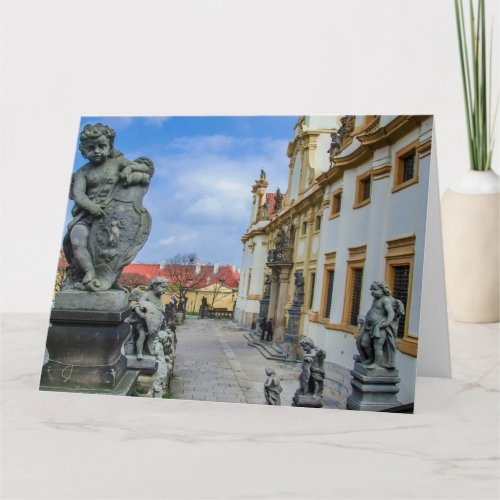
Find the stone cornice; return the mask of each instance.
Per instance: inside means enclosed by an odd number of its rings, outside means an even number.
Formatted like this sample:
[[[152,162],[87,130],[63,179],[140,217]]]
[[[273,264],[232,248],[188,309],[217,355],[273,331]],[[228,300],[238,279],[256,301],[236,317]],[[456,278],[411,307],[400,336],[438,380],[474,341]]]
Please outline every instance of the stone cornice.
[[[333,167],[319,177],[317,181],[322,187],[343,177],[343,171],[357,167],[370,159],[376,149],[386,145],[394,143],[404,135],[419,126],[421,122],[430,117],[426,115],[402,115],[396,117],[384,127],[377,128],[379,120],[375,120],[366,128],[366,132],[361,133],[355,137],[361,145],[347,156],[335,157],[333,161]]]
[[[426,115],[402,115],[397,117],[387,124],[386,126],[378,128],[374,131],[361,134],[357,136],[358,141],[360,142],[362,146],[368,147],[373,150],[382,146],[394,143],[405,134],[418,127],[420,123],[430,117]]]

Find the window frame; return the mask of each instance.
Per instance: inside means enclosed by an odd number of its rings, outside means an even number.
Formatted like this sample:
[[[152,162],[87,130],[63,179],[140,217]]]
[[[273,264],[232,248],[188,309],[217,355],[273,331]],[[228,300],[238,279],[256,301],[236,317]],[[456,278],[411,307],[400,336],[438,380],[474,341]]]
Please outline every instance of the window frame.
[[[350,320],[352,313],[352,300],[355,270],[359,269],[363,269],[363,273],[361,285],[360,298],[360,312],[362,309],[362,302],[365,277],[365,266],[367,249],[367,245],[355,247],[348,248],[349,253],[346,272],[346,280],[344,298],[344,305],[342,319],[342,324],[345,330],[353,334],[357,334],[359,326],[351,324]]]
[[[420,141],[416,140],[401,149],[395,153],[395,163],[393,183],[392,192],[394,193],[406,188],[419,182],[419,151]],[[413,177],[403,182],[404,174],[404,160],[412,155],[415,155],[415,160]]]
[[[333,192],[331,196],[330,213],[330,219],[333,219],[339,217],[341,213],[342,205],[343,192],[343,188],[339,188]],[[336,202],[339,198],[340,195],[340,203]]]
[[[361,174],[356,177],[355,198],[353,209],[357,209],[367,205],[371,202],[371,198],[372,194],[373,186],[372,170],[371,169]],[[363,199],[362,197],[364,194],[364,188],[365,184],[369,179],[370,185],[370,194],[367,198]]]
[[[330,314],[326,317],[326,308],[328,301],[328,281],[329,272],[332,271],[335,273],[336,264],[336,252],[330,252],[325,254],[325,262],[323,268],[323,276],[321,293],[320,316],[323,319],[328,321],[331,315],[331,310],[333,303],[333,287],[335,284],[335,274],[334,275],[332,289],[332,296],[330,306]]]
[[[394,286],[394,281],[395,267],[405,265],[409,265],[409,273],[407,297],[407,303],[405,307],[404,325],[404,333],[403,338],[398,338],[396,342],[398,350],[403,353],[411,356],[416,357],[418,349],[418,335],[412,334],[409,329],[412,297],[412,293],[414,273],[415,245],[415,235],[411,235],[389,240],[387,242],[385,279],[392,293]]]

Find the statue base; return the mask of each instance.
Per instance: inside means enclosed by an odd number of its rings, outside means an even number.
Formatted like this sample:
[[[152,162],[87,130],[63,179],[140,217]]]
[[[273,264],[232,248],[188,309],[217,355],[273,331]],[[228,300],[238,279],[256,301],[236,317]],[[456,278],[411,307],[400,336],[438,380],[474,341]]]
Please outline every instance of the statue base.
[[[354,369],[350,372],[353,377],[351,380],[352,389],[352,393],[347,400],[347,409],[353,410],[370,411],[377,411],[388,410],[399,407],[402,404],[397,400],[396,395],[399,391],[398,383],[400,382],[399,374],[397,369],[389,369],[382,367],[376,367],[370,370],[360,362],[355,362]]]
[[[288,320],[287,331],[284,336],[283,343],[283,349],[288,359],[295,360],[302,359],[303,351],[299,344],[300,335],[299,335],[301,316],[301,307],[293,304],[288,311]]]
[[[312,397],[312,394],[308,394],[298,395],[296,394],[293,399],[293,403],[292,406],[298,407],[319,408],[323,408],[323,401],[321,396]]]
[[[286,356],[287,360],[302,360],[303,351],[299,343],[299,340],[301,336],[287,333],[286,332],[282,346],[283,351]]]
[[[127,359],[122,352],[123,345],[130,333],[131,326],[123,321],[129,314],[127,295],[124,291],[111,290],[103,292],[82,292],[73,290],[60,292],[56,298],[54,308],[51,313],[46,346],[49,356],[48,362],[43,366],[40,384],[40,390],[59,390],[63,391],[101,393],[126,395],[132,393],[139,372],[127,372]],[[82,305],[81,309],[76,308],[77,304]]]
[[[133,370],[138,370],[142,374],[146,374],[150,375],[155,373],[157,368],[157,361],[155,356],[149,355],[144,355],[142,359],[137,359],[136,354],[126,354],[127,364],[127,368]]]

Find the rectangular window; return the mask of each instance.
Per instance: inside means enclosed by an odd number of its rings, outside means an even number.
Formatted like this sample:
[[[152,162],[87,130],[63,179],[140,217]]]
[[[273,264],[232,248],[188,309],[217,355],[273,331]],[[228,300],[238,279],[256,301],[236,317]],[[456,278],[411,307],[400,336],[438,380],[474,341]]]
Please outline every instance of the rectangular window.
[[[360,308],[362,287],[363,277],[363,273],[364,269],[362,267],[353,269],[353,281],[351,301],[350,324],[354,326],[358,325],[358,319]]]
[[[303,221],[302,226],[302,230],[301,234],[304,235],[306,235],[307,231],[307,221]]]
[[[321,217],[319,214],[315,219],[315,231],[319,231],[321,227]]]
[[[371,174],[371,170],[357,177],[356,181],[355,202],[353,206],[354,209],[359,208],[369,203],[371,198],[371,187],[372,181]]]
[[[331,218],[336,217],[340,215],[342,200],[342,193],[343,193],[342,189],[339,189],[332,194],[331,208],[330,215]]]
[[[414,176],[415,171],[415,167],[416,153],[413,153],[413,154],[402,159],[403,165],[403,182],[405,182],[413,178]]]
[[[366,258],[367,247],[364,245],[362,246],[349,248],[349,254],[347,262],[346,285],[344,299],[344,308],[342,322],[345,325],[346,329],[354,334],[358,332],[358,319],[361,309],[361,304],[363,285],[364,270]]]
[[[333,286],[334,282],[335,270],[333,269],[327,271],[327,293],[324,317],[325,317],[329,318],[331,314],[331,310],[333,295]]]
[[[402,352],[412,356],[416,356],[418,348],[418,334],[409,332],[410,317],[411,311],[411,294],[413,278],[413,271],[415,248],[415,236],[407,236],[386,242],[388,247],[386,257],[386,276],[385,278],[394,298],[400,300],[403,304],[406,313],[399,320],[397,336],[398,340],[398,349]]]
[[[309,305],[309,309],[311,309],[313,305],[314,297],[314,292],[315,284],[316,274],[317,273],[313,272],[311,274],[311,281],[310,279],[311,285],[310,294]]]
[[[332,313],[334,286],[335,270],[336,252],[330,252],[325,254],[325,263],[323,271],[323,280],[321,304],[320,313],[322,318],[329,319]]]
[[[392,192],[395,192],[418,182],[418,154],[417,150],[419,145],[419,140],[413,142],[397,152],[395,156],[394,182]]]
[[[248,274],[247,290],[246,295],[247,293],[247,297],[250,291],[251,277],[251,274],[252,276],[251,270]]]
[[[403,304],[406,312],[408,301],[409,284],[410,270],[410,264],[405,264],[393,266],[392,270],[393,274],[392,287],[393,297],[400,300]],[[405,331],[405,320],[399,321],[397,336],[399,338],[403,338]]]

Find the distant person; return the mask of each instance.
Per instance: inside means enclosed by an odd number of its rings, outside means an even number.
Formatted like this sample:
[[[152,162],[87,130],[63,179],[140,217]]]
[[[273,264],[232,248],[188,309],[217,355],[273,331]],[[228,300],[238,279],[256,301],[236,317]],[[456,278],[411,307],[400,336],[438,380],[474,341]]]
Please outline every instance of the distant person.
[[[261,340],[264,341],[266,340],[267,324],[266,319],[264,318],[262,318],[259,323],[259,326],[261,334]]]
[[[273,329],[272,320],[270,319],[269,318],[266,322],[266,328],[267,336],[266,340],[268,341],[272,341],[273,339]]]

